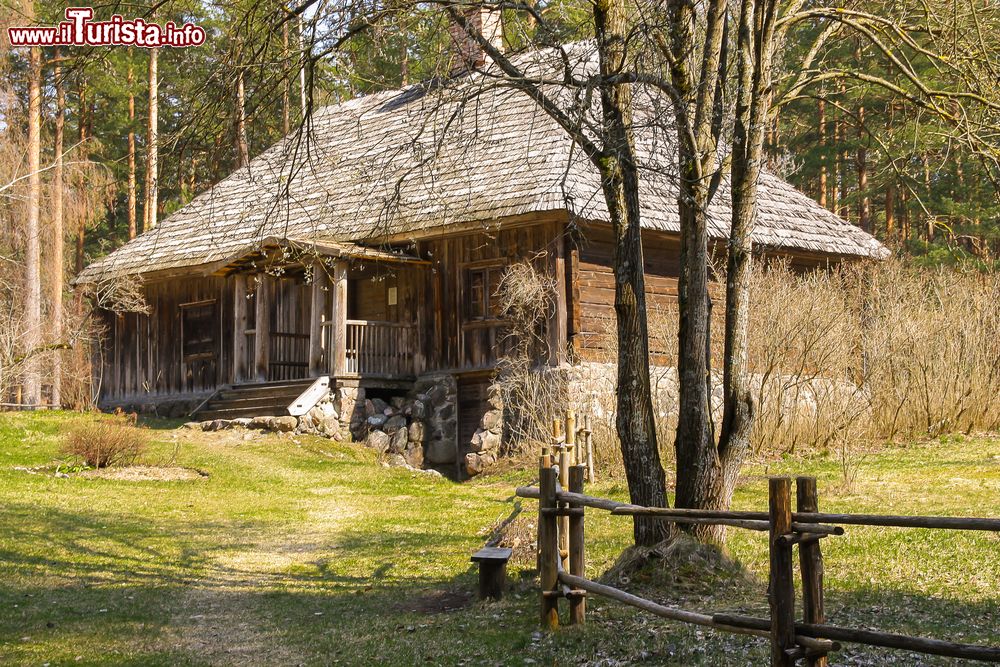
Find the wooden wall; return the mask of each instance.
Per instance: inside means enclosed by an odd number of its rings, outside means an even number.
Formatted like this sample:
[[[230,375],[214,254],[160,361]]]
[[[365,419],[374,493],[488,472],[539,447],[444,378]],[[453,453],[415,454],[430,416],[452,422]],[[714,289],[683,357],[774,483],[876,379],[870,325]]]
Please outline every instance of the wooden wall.
[[[505,227],[498,231],[481,232],[421,241],[418,245],[419,256],[432,260],[433,265],[423,270],[424,283],[416,288],[427,306],[420,315],[427,370],[444,370],[467,371],[492,367],[499,352],[505,349],[504,323],[493,317],[471,322],[467,316],[467,276],[469,271],[503,267],[525,258],[533,258],[540,270],[549,270],[548,264],[554,241],[563,229],[552,222],[540,222],[536,224]]]
[[[230,376],[232,367],[233,288],[229,280],[212,277],[152,282],[145,285],[146,297],[151,309],[149,314],[128,313],[120,315],[101,311],[101,316],[106,328],[101,353],[100,401],[106,402],[155,400],[187,393],[207,393]],[[185,358],[183,330],[184,312],[187,308],[198,309],[207,307],[214,309],[214,325],[211,330],[212,342],[203,344],[201,353]]]
[[[570,275],[567,282],[572,286],[570,317],[570,334],[574,352],[580,358],[590,360],[603,360],[606,335],[615,331],[614,297],[615,293],[612,259],[613,242],[610,229],[605,226],[588,227],[569,256],[566,269]],[[676,307],[679,266],[679,241],[676,237],[648,234],[643,235],[644,262],[647,309],[652,320],[656,311]],[[656,357],[664,353],[655,341],[651,340],[651,354]]]

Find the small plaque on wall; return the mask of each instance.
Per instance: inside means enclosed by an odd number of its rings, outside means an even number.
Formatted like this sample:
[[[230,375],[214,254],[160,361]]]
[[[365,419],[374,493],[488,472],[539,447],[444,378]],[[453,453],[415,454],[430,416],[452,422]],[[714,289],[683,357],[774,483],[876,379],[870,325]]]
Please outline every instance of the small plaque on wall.
[[[397,305],[397,287],[389,287],[387,293],[387,305],[392,306]]]

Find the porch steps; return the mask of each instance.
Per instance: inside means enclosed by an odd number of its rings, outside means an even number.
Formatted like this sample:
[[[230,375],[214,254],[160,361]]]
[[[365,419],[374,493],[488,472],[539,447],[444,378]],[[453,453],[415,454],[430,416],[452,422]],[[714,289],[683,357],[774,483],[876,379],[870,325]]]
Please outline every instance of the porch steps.
[[[315,378],[296,380],[243,384],[220,390],[205,403],[191,418],[200,421],[219,419],[231,419],[243,417],[288,415],[288,406],[306,390],[314,382]]]

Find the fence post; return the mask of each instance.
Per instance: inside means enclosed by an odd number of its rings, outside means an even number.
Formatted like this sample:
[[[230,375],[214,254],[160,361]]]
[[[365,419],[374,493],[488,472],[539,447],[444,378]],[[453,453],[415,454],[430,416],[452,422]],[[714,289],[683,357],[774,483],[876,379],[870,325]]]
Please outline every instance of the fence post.
[[[587,476],[587,480],[590,484],[595,482],[595,476],[593,455],[591,417],[588,413],[584,420],[584,431],[583,431],[586,450]]]
[[[794,637],[795,612],[792,544],[783,537],[791,532],[792,517],[791,500],[791,480],[787,477],[770,477],[769,482],[769,518],[770,524],[769,543],[770,571],[768,592],[771,620],[771,667],[793,667],[798,653]]]
[[[569,449],[570,461],[570,465],[576,466],[579,462],[579,456],[576,450],[576,436],[577,432],[576,427],[576,415],[574,410],[567,410],[565,415],[566,437],[565,443]]]
[[[804,540],[799,543],[799,554],[803,597],[804,619],[805,623],[820,624],[825,622],[823,585],[824,567],[819,539]],[[818,500],[817,481],[815,477],[799,476],[796,480],[796,506],[798,512],[818,512]],[[811,667],[827,667],[829,658],[825,655],[807,655],[807,664]]]
[[[585,578],[585,540],[584,517],[585,507],[581,504],[571,502],[570,506],[579,510],[569,517],[569,574]],[[569,600],[571,624],[584,624],[586,614],[586,591],[578,590],[573,593]],[[569,490],[576,493],[584,493],[584,484],[585,466],[577,465],[570,468]]]
[[[567,490],[569,486],[569,471],[572,465],[573,451],[572,441],[574,436],[570,427],[571,411],[566,413],[566,429],[563,434],[565,439],[559,450],[558,460],[559,470],[559,485],[562,490]],[[569,517],[564,515],[558,517],[558,545],[561,564],[564,571],[569,571]],[[561,508],[567,508],[568,504],[560,501],[557,505]]]
[[[539,503],[538,530],[541,624],[544,629],[552,630],[558,628],[559,623],[558,610],[558,569],[557,518],[554,512],[556,505],[556,497],[557,469],[541,466],[539,470],[539,488],[540,492]]]

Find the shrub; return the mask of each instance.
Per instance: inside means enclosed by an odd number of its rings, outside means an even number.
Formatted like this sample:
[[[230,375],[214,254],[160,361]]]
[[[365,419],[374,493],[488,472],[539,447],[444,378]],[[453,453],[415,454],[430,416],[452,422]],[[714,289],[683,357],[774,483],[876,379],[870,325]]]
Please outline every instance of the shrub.
[[[912,267],[896,259],[877,263],[863,262],[826,271],[797,272],[780,262],[757,268],[752,280],[752,304],[748,354],[757,413],[752,438],[755,454],[768,457],[801,450],[827,450],[848,464],[883,444],[955,433],[996,431],[1000,424],[1000,335],[1000,273]],[[649,320],[651,350],[662,349],[652,373],[659,442],[665,463],[672,461],[676,410],[676,377],[671,368],[676,356],[677,306],[650,307]],[[603,451],[596,458],[617,473],[621,463],[613,428],[614,396],[609,394],[602,403],[607,420],[595,441]],[[717,297],[712,313],[713,386],[721,385],[723,305]],[[602,341],[606,362],[615,363],[613,320]]]
[[[103,419],[93,423],[75,427],[67,433],[63,449],[64,454],[80,458],[90,467],[97,468],[132,465],[144,450],[146,445],[146,438],[141,430],[122,419]]]

